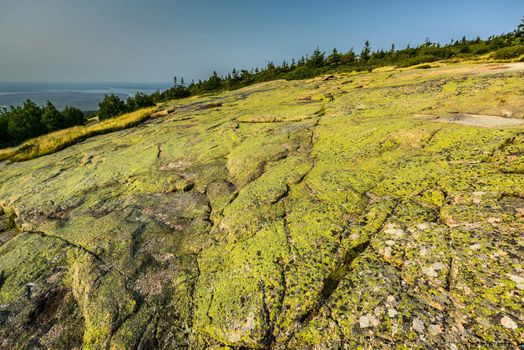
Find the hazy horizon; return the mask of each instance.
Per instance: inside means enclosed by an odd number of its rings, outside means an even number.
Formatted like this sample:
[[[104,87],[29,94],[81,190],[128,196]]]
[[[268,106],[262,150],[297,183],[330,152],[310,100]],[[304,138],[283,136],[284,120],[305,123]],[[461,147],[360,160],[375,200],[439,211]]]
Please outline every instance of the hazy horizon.
[[[72,84],[81,83],[90,84],[88,83],[99,84],[107,83],[116,84],[159,84],[157,83],[164,84],[172,84],[172,80],[160,81],[128,81],[124,80],[120,81],[102,80],[0,80],[0,83],[4,83],[8,84],[13,83],[13,84],[20,83],[36,83],[34,84],[57,83],[64,84],[70,83]]]
[[[21,81],[15,82],[0,82],[0,109],[12,106],[21,106],[28,99],[39,105],[44,105],[47,101],[51,101],[57,108],[61,110],[68,106],[73,106],[85,111],[91,111],[99,109],[99,102],[102,101],[105,95],[113,94],[124,100],[134,95],[138,92],[150,94],[157,90],[165,90],[173,84],[169,82],[58,82],[25,82]]]
[[[389,49],[393,42],[397,48],[423,43],[427,37],[433,42],[446,43],[452,39],[485,37],[511,31],[516,27],[524,13],[524,2],[515,0],[489,1],[475,1],[469,0],[458,2],[447,0],[432,4],[425,4],[412,0],[402,2],[376,1],[372,3],[327,0],[320,6],[315,1],[268,1],[261,4],[243,1],[225,0],[218,5],[211,0],[192,1],[186,0],[171,1],[159,0],[153,3],[136,0],[115,0],[108,2],[101,0],[42,0],[37,2],[28,0],[0,0],[0,82],[170,82],[174,76],[184,77],[186,82],[207,78],[214,69],[220,74],[226,74],[234,68],[247,69],[265,66],[269,60],[278,63],[308,54],[316,47],[329,52],[334,46],[342,52],[352,48],[359,52],[365,40],[370,40],[373,49]]]

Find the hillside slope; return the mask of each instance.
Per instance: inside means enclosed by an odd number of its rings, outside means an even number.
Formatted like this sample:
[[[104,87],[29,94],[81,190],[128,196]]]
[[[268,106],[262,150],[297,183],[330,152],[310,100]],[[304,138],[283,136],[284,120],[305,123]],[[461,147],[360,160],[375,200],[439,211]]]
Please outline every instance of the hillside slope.
[[[174,101],[175,112],[127,130],[95,137],[51,155],[25,162],[0,165],[0,349],[87,349],[268,348],[463,349],[468,348],[505,349],[524,344],[524,110],[524,63],[480,65],[460,64],[429,69],[390,69],[302,81],[274,81],[219,95]]]

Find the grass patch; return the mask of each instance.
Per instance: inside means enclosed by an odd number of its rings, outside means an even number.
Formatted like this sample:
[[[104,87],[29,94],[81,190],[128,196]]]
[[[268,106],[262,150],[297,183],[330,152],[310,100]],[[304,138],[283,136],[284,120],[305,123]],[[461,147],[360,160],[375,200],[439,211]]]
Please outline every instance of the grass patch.
[[[12,147],[8,148],[0,149],[0,161],[10,158],[16,154],[18,152],[19,148],[20,147]]]
[[[135,126],[148,119],[157,107],[152,107],[139,110],[114,118],[105,120],[96,124],[85,126],[77,126],[47,134],[27,141],[18,146],[0,150],[0,161],[7,159],[12,162],[29,160],[56,152],[88,138],[94,136],[121,130]]]
[[[502,48],[496,51],[492,54],[492,57],[496,59],[511,59],[518,58],[523,55],[524,55],[524,45],[519,45],[515,46]]]

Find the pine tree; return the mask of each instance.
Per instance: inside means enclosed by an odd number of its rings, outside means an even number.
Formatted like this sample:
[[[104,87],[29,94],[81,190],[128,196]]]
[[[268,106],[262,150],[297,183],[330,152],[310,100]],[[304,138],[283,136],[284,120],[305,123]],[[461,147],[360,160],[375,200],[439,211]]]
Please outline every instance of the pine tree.
[[[42,124],[45,128],[47,132],[55,131],[66,127],[65,118],[56,108],[49,100],[46,105],[42,111]]]
[[[125,113],[127,109],[124,101],[121,100],[117,95],[111,94],[104,97],[103,101],[99,103],[99,111],[98,116],[100,120],[111,118],[119,115]]]
[[[77,108],[73,107],[66,107],[62,112],[65,121],[66,127],[68,127],[76,125],[82,125],[84,124],[86,120],[85,116],[83,112]]]
[[[325,52],[321,52],[319,48],[317,47],[313,52],[312,56],[309,58],[307,62],[309,66],[316,68],[321,67],[324,65],[325,59]]]
[[[42,109],[33,102],[29,100],[24,102],[23,107],[12,107],[9,112],[8,125],[8,132],[15,141],[21,141],[40,135],[45,132],[45,128],[43,127],[41,122],[42,114]]]
[[[335,47],[332,52],[328,57],[327,60],[331,65],[338,66],[341,62],[342,56]]]
[[[342,54],[341,60],[342,64],[353,64],[356,60],[356,55],[352,47],[348,52],[343,55]]]
[[[516,31],[517,37],[524,38],[524,16],[521,20],[521,23],[517,26],[517,30]]]
[[[367,39],[366,41],[360,55],[360,60],[364,63],[366,63],[370,58],[371,51],[371,47],[369,42]]]

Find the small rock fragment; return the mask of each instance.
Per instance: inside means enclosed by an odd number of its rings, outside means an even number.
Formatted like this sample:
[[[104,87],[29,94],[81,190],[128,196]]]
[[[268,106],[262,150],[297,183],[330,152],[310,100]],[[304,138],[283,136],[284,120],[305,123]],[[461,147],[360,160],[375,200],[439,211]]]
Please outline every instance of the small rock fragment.
[[[417,317],[413,320],[412,327],[416,332],[423,333],[425,330],[424,323],[420,320],[421,319]]]
[[[376,326],[379,324],[379,320],[373,315],[371,314],[367,314],[365,315],[360,317],[359,321],[360,327],[361,328],[367,328]]]
[[[518,328],[518,326],[514,320],[507,316],[505,316],[500,321],[503,327],[510,329],[514,329],[513,330]]]
[[[509,276],[512,281],[516,283],[516,288],[520,290],[524,290],[524,278],[516,275],[509,275]]]
[[[430,334],[434,335],[434,336],[442,333],[443,331],[442,326],[437,324],[430,324],[428,328]]]
[[[430,268],[423,267],[425,268],[422,268],[422,272],[428,276],[431,277],[437,277],[438,275],[438,273],[434,270],[432,266],[428,267]]]
[[[417,227],[420,230],[425,230],[430,227],[429,223],[420,223],[422,224],[418,224]]]
[[[393,308],[389,308],[388,311],[388,316],[392,318],[397,317],[395,316],[399,313]]]
[[[511,118],[513,116],[513,112],[505,109],[502,109],[501,111],[501,115],[502,117]]]
[[[401,229],[396,228],[396,225],[392,224],[389,224],[385,227],[387,228],[383,231],[387,234],[390,234],[396,236],[402,236],[404,233],[405,232]]]
[[[478,191],[471,194],[473,195],[472,202],[475,204],[480,204],[482,201],[482,197],[485,193],[482,191]]]
[[[510,279],[514,282],[518,284],[520,284],[524,283],[524,278],[516,275],[509,275]]]
[[[398,333],[398,328],[399,328],[397,324],[393,324],[391,328],[391,332],[393,336],[394,335]]]
[[[440,270],[445,268],[445,265],[440,262],[437,262],[431,265],[432,269],[436,270]]]
[[[500,218],[492,217],[490,218],[488,218],[487,221],[492,224],[498,223],[502,221]]]

